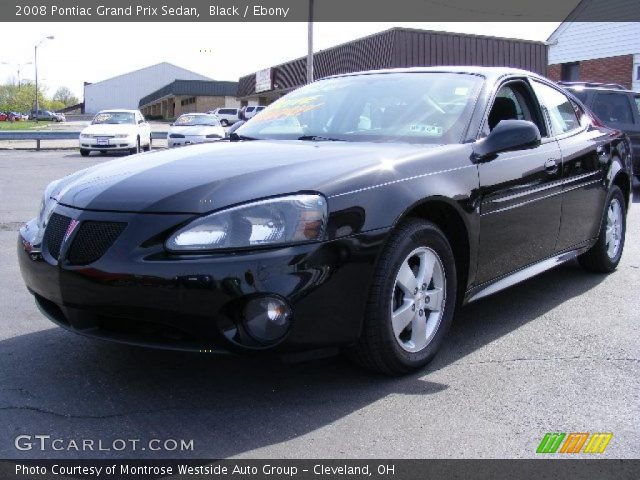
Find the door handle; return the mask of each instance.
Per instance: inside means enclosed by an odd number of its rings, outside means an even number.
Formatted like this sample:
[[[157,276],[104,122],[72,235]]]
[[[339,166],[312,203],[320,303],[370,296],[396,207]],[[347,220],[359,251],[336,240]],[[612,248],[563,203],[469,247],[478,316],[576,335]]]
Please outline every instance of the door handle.
[[[558,168],[558,164],[556,159],[548,159],[544,164],[545,171],[548,173],[552,174],[557,172]]]

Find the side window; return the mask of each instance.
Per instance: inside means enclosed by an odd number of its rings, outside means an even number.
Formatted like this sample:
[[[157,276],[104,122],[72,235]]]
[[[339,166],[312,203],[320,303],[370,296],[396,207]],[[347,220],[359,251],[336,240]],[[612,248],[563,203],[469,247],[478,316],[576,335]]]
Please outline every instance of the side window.
[[[594,112],[605,124],[614,125],[634,123],[631,107],[627,94],[621,93],[596,93],[594,101]]]
[[[549,119],[553,130],[553,133],[557,135],[571,131],[581,126],[572,103],[563,93],[547,85],[535,81],[531,82],[542,107]]]
[[[635,104],[638,116],[640,117],[640,95],[636,95],[634,96]]]
[[[535,123],[543,136],[546,131],[545,126],[531,97],[530,91],[522,81],[514,81],[502,86],[497,93],[494,102],[487,119],[487,127],[492,130],[503,120],[526,120]]]

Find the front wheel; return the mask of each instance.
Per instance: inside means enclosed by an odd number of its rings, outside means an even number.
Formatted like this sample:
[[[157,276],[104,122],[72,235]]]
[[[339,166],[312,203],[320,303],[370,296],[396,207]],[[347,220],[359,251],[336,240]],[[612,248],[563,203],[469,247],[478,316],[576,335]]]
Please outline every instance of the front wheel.
[[[226,119],[222,119],[220,122],[221,126],[226,127],[230,124],[229,123]]]
[[[624,246],[626,230],[626,205],[624,197],[619,187],[612,186],[607,197],[606,208],[603,218],[599,236],[593,247],[585,253],[577,258],[582,267],[589,271],[599,273],[609,273],[615,270],[621,258]]]
[[[86,157],[89,156],[89,150],[85,149],[80,149],[80,154],[82,157]]]
[[[140,137],[138,137],[136,143],[136,147],[130,149],[130,154],[135,154],[140,153],[141,149]]]
[[[376,269],[367,305],[362,334],[356,345],[347,352],[358,363],[368,369],[391,375],[400,375],[422,368],[433,358],[450,326],[455,308],[457,284],[455,262],[451,246],[442,231],[434,224],[419,220],[410,220],[403,224],[393,233],[382,254]]]

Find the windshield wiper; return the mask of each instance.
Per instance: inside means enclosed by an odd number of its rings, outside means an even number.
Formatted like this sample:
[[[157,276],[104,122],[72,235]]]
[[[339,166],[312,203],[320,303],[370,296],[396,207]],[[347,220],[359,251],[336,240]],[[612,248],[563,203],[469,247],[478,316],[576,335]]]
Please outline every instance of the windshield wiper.
[[[228,139],[232,141],[246,140],[247,141],[253,140],[257,140],[259,139],[255,138],[238,134],[236,132],[232,132],[228,135]]]
[[[299,136],[298,140],[307,141],[343,141],[345,140],[335,138],[327,137],[316,135],[304,135],[300,137]]]

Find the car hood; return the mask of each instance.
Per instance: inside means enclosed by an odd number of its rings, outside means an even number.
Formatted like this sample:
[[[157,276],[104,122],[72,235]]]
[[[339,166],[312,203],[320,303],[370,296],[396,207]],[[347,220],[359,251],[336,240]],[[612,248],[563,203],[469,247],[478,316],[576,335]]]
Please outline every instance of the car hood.
[[[117,124],[96,124],[94,125],[90,125],[82,130],[80,134],[103,135],[127,134],[135,132],[135,125]]]
[[[441,150],[462,149],[462,145],[443,146],[342,142],[276,141],[263,140],[238,142],[219,142],[126,157],[83,170],[62,179],[55,187],[52,197],[62,204],[79,209],[148,213],[203,213],[227,206],[275,195],[306,191],[317,191],[328,197],[407,177],[417,166],[407,167],[409,163],[433,160],[430,165],[425,163],[422,171],[447,169],[440,154]]]
[[[198,125],[200,126],[174,126],[169,129],[168,134],[179,134],[187,136],[202,136],[215,133],[219,133],[219,129],[222,127]]]

